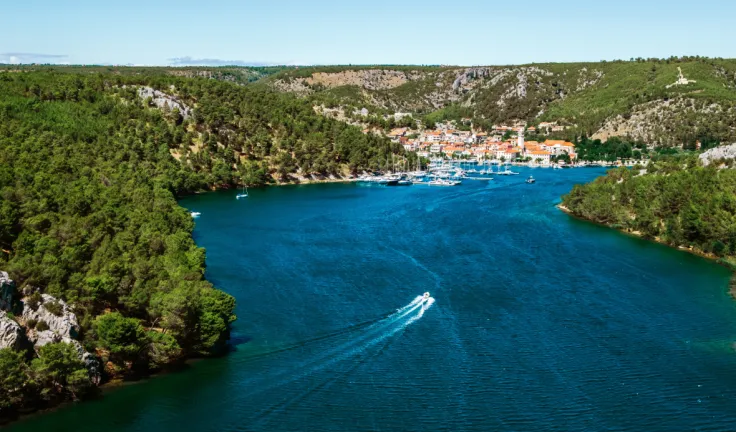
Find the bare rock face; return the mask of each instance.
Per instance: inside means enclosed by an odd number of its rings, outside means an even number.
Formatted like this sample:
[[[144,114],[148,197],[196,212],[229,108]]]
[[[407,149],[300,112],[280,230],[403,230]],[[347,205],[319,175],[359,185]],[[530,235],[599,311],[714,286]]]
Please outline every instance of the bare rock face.
[[[183,118],[186,119],[190,117],[192,113],[190,107],[176,97],[154,89],[150,87],[142,87],[138,89],[139,98],[145,99],[150,97],[153,104],[159,108],[173,110],[174,108],[178,109]]]
[[[472,81],[477,79],[481,79],[489,77],[491,73],[490,68],[486,67],[479,67],[475,68],[468,68],[461,72],[455,79],[452,85],[452,90],[456,91],[462,87],[466,86]]]
[[[35,349],[37,350],[43,346],[54,343],[61,342],[62,338],[51,330],[47,330],[43,331],[36,331],[30,332],[29,339],[33,344]]]
[[[76,316],[68,305],[64,302],[46,294],[41,294],[42,300],[35,311],[28,304],[24,305],[22,317],[25,321],[34,320],[38,323],[44,321],[49,326],[49,330],[40,331],[36,330],[28,330],[28,337],[35,350],[49,344],[62,342],[73,345],[78,353],[79,357],[84,363],[89,373],[90,378],[96,386],[101,382],[101,367],[99,359],[94,355],[86,351],[82,345],[76,340],[80,329]],[[51,303],[56,303],[56,306],[50,306]]]
[[[58,300],[52,296],[47,294],[42,294],[42,301],[34,311],[29,305],[25,304],[23,310],[22,317],[25,321],[34,320],[38,322],[43,321],[47,323],[50,330],[61,338],[67,337],[72,338],[77,338],[80,328],[76,316],[68,305],[63,300]],[[55,311],[51,304],[56,303],[59,311]]]
[[[0,310],[0,349],[10,348],[11,349],[20,349],[24,338],[24,333],[19,324],[7,316],[6,312]]]
[[[731,145],[726,145],[707,150],[698,156],[704,166],[708,166],[712,162],[722,160],[731,160],[736,159],[736,144],[729,144]]]

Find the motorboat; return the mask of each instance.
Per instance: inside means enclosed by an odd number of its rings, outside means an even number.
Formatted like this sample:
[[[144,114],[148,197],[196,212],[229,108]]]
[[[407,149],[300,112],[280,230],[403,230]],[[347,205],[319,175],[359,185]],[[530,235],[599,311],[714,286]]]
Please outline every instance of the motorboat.
[[[533,176],[530,176],[530,177],[526,179],[526,183],[531,184],[535,183],[535,178],[534,180]]]
[[[423,296],[422,300],[425,301],[429,299],[430,298],[430,294],[429,292],[425,292],[423,295]]]
[[[202,214],[199,212],[190,212],[191,217],[193,218],[197,218]]]
[[[428,182],[429,185],[434,186],[456,186],[461,184],[461,182],[460,181],[441,179],[436,179],[438,180],[433,180]]]

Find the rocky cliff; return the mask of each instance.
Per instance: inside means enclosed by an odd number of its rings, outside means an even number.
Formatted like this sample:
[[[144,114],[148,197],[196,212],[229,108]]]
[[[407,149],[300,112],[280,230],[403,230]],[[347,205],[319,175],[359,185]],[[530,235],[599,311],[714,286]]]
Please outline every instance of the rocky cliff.
[[[17,350],[21,349],[24,336],[23,330],[18,323],[9,317],[6,312],[0,310],[0,349],[4,349],[8,348]]]
[[[70,306],[63,301],[55,298],[47,294],[42,294],[39,304],[34,308],[29,305],[27,299],[23,304],[23,308],[21,318],[24,322],[32,321],[39,322],[43,321],[48,325],[49,331],[56,335],[59,340],[62,338],[68,338],[77,339],[80,328],[76,316],[71,310]]]
[[[281,71],[263,80],[274,88],[314,99],[316,104],[351,112],[365,107],[373,113],[409,112],[420,115],[452,106],[462,107],[460,115],[494,123],[522,120],[529,122],[556,121],[569,126],[569,132],[605,139],[611,136],[621,136],[655,145],[678,146],[693,144],[697,141],[733,142],[736,137],[736,60],[692,58],[588,63],[561,63],[508,66],[448,67],[377,66],[373,67],[319,67]]]
[[[714,162],[719,161],[733,161],[736,157],[736,143],[734,144],[727,145],[707,150],[698,156],[703,166],[707,166]]]
[[[4,311],[0,311],[0,349],[24,350],[29,349],[37,350],[48,344],[61,342],[73,345],[79,356],[87,368],[93,383],[99,384],[101,380],[100,362],[96,356],[86,351],[78,340],[80,327],[76,316],[73,312],[73,308],[64,301],[47,294],[34,295],[38,289],[28,287],[24,290],[26,295],[15,307],[17,315],[10,315]],[[0,272],[0,283],[4,287],[8,287],[9,297],[15,296],[15,283],[11,280],[6,272]],[[40,323],[44,323],[42,328],[38,328]]]

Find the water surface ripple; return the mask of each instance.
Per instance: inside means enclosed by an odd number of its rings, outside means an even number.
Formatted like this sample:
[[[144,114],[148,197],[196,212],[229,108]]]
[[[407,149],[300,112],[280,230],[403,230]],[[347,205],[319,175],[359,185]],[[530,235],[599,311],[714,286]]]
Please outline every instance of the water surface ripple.
[[[449,188],[409,187],[403,188],[369,187],[352,184],[287,187],[251,191],[249,199],[235,200],[235,190],[188,197],[181,205],[200,212],[194,237],[207,251],[207,278],[237,298],[239,319],[233,331],[234,351],[227,357],[196,362],[185,370],[110,391],[101,400],[72,406],[24,420],[8,428],[14,431],[159,431],[163,430],[246,431],[448,431],[733,430],[736,426],[736,356],[730,344],[736,339],[736,307],[726,294],[728,271],[702,259],[572,219],[553,207],[574,183],[586,182],[603,172],[597,169],[533,170],[537,184],[523,184],[527,169],[521,175]],[[419,311],[395,312],[428,290],[437,301],[418,319],[408,323]]]

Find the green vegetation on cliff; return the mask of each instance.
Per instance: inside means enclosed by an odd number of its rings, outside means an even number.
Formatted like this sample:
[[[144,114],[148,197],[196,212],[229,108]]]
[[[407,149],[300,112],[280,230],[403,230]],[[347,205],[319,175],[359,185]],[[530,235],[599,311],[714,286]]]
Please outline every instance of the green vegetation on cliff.
[[[624,168],[612,169],[605,175],[588,184],[575,186],[570,193],[564,196],[562,203],[573,215],[622,230],[637,233],[647,238],[656,239],[671,246],[688,248],[720,257],[736,257],[736,172],[732,169],[718,169],[714,166],[702,167],[694,156],[664,157],[649,163],[644,174],[638,167],[632,170]]]

